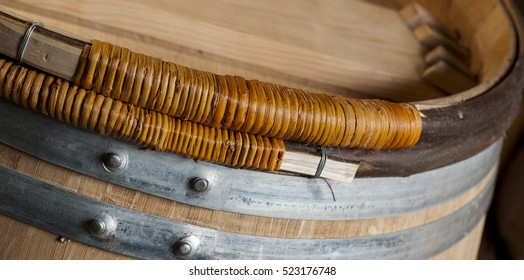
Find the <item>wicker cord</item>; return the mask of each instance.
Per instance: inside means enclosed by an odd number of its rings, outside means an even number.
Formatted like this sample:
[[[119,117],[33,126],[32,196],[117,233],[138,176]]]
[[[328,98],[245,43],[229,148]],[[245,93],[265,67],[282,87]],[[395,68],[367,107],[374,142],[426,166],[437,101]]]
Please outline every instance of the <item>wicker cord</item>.
[[[387,149],[410,148],[418,142],[422,128],[420,113],[414,105],[406,103],[402,104],[378,100],[352,99],[313,93],[255,80],[249,80],[236,76],[225,76],[192,69],[133,52],[125,48],[94,40],[92,44],[85,47],[73,80],[76,85],[126,103],[208,126],[275,138],[325,146],[351,147],[371,149]]]
[[[102,134],[133,142],[154,150],[175,152],[196,159],[202,159],[231,166],[269,170],[279,170],[285,150],[284,141],[275,139],[241,132],[236,132],[218,128],[213,128],[192,122],[186,121],[119,101],[84,89],[59,78],[26,68],[14,62],[0,59],[0,88],[1,96],[14,103],[52,117],[66,123]]]

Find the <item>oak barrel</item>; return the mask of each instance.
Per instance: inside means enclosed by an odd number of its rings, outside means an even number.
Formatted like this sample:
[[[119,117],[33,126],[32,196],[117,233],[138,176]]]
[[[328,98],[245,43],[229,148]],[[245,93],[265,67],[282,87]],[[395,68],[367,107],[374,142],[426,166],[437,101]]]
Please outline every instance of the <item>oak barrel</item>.
[[[420,143],[410,149],[383,151],[328,148],[328,159],[355,163],[359,168],[352,182],[301,176],[283,172],[267,172],[233,168],[172,154],[147,150],[135,145],[70,126],[0,99],[0,236],[0,259],[425,259],[476,259],[486,212],[491,200],[504,133],[515,117],[521,96],[522,50],[521,18],[511,1],[417,1],[417,6],[410,1],[331,1],[327,3],[291,1],[270,5],[265,1],[173,1],[167,4],[162,1],[106,1],[99,3],[48,1],[44,7],[26,0],[15,0],[5,4],[6,9],[74,33],[124,45],[134,50],[208,71],[233,74],[343,96],[382,98],[397,101],[411,101],[422,111],[423,127]],[[317,146],[286,142],[288,147],[316,155]],[[318,15],[313,22],[309,19],[312,10]],[[132,19],[137,12],[146,20]],[[430,48],[434,38],[439,44]],[[109,6],[120,7],[115,13]],[[435,63],[432,55],[440,56]]]

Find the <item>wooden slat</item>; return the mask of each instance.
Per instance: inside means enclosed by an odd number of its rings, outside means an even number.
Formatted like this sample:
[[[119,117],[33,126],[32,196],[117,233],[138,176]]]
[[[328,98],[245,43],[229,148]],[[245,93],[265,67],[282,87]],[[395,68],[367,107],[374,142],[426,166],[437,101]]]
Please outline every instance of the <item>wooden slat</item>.
[[[423,76],[425,80],[434,85],[451,94],[457,93],[468,89],[473,87],[477,84],[467,76],[444,60],[439,60],[424,70]]]
[[[423,25],[427,24],[428,25],[442,33],[447,35],[449,37],[453,37],[443,28],[442,24],[438,22],[438,20],[433,17],[429,11],[428,11],[422,6],[415,2],[409,4],[404,6],[399,12],[402,17],[406,22],[408,26],[411,30],[415,30]]]
[[[464,59],[457,56],[448,51],[444,46],[438,46],[426,54],[424,58],[426,65],[430,65],[434,64],[440,60],[442,60],[446,62],[461,72],[474,82],[476,79],[476,75],[473,73],[471,71],[464,60]]]
[[[423,24],[427,24],[437,29],[440,25],[434,17],[425,9],[417,3],[410,3],[402,8],[399,13],[406,22],[408,26],[412,31],[418,28]]]
[[[38,32],[38,28],[31,36],[26,47],[23,59],[24,63],[31,65],[51,74],[64,78],[68,78],[72,77],[76,69],[80,55],[83,47],[81,43],[77,45],[72,45],[62,40],[53,38]],[[17,58],[20,44],[28,27],[29,26],[20,22],[3,17],[0,23],[0,50],[3,54],[12,58]]]
[[[443,34],[428,24],[424,24],[414,30],[415,37],[428,49],[430,50],[440,45],[443,45],[450,50],[464,57],[469,57],[469,52],[466,47],[459,44],[452,39]]]
[[[322,157],[304,153],[288,151],[285,152],[280,170],[285,171],[293,172],[306,175],[314,176],[316,173]],[[327,158],[324,168],[319,177],[332,179],[349,183],[352,182],[359,167],[359,164],[331,160]]]

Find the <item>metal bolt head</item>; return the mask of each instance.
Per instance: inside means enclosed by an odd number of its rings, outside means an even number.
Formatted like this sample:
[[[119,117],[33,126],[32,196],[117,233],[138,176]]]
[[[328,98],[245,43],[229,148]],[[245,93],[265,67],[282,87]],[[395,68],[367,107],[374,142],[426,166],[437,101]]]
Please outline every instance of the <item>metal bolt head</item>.
[[[193,257],[196,253],[200,244],[200,240],[195,236],[191,235],[179,239],[176,241],[172,248],[173,251],[176,256],[183,259],[189,259]]]
[[[117,154],[113,153],[106,155],[106,159],[105,164],[109,167],[114,168],[118,168],[122,165],[123,161],[121,157]]]
[[[102,158],[104,167],[106,170],[111,172],[122,171],[127,167],[127,157],[125,154],[121,153],[114,152],[110,152],[102,156]]]
[[[194,191],[200,192],[204,192],[208,190],[209,188],[209,182],[204,178],[194,178],[191,182],[191,186]]]
[[[186,256],[190,254],[192,250],[192,249],[191,245],[187,243],[181,243],[178,245],[177,252],[182,256]]]
[[[93,234],[98,235],[103,234],[106,230],[107,227],[105,222],[99,219],[94,219],[90,221],[89,220],[88,229],[91,234]]]
[[[87,225],[87,230],[91,235],[93,237],[99,240],[108,240],[113,237],[118,225],[117,221],[107,214],[99,214],[87,222],[86,227]]]

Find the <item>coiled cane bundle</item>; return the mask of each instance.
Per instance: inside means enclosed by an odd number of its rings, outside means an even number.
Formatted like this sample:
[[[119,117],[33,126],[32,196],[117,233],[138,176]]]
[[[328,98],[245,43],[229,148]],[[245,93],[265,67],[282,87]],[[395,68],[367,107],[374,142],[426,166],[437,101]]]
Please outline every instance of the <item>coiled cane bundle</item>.
[[[23,67],[13,62],[0,58],[0,96],[14,103],[52,117],[66,123],[102,134],[137,143],[145,147],[161,151],[175,152],[193,158],[202,159],[231,166],[270,170],[279,170],[285,150],[284,141],[275,139],[241,132],[230,131],[225,129],[207,127],[201,124],[186,121],[154,111],[148,110],[107,97],[74,85],[62,79]]]
[[[274,84],[251,80],[236,76],[225,76],[192,69],[133,52],[125,48],[94,40],[92,44],[85,47],[73,80],[76,85],[126,103],[208,126],[275,138],[325,146],[351,147],[373,149],[387,149],[408,148],[414,146],[419,140],[422,128],[420,114],[414,105],[393,103],[381,100],[351,99],[321,94],[315,94]]]

